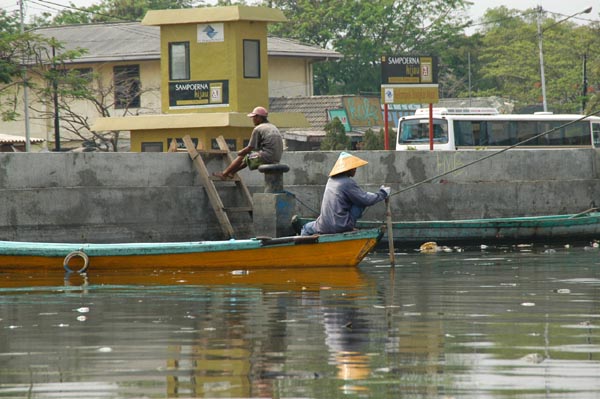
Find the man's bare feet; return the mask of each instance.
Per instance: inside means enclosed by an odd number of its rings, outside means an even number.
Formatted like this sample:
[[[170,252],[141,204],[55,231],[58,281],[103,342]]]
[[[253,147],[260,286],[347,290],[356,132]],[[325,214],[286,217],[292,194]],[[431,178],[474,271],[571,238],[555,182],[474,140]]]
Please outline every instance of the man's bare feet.
[[[221,180],[225,180],[233,178],[233,175],[225,174],[224,174],[221,172],[215,172],[214,171],[213,176],[220,178]]]

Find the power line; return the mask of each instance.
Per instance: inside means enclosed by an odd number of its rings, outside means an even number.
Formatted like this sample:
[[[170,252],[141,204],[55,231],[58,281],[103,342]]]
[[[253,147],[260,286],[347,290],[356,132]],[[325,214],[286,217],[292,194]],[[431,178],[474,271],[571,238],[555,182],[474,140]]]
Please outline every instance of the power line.
[[[87,9],[64,5],[56,3],[49,1],[45,1],[41,3],[34,0],[28,0],[29,2],[40,6],[45,7],[54,11],[62,12],[66,9],[72,10],[88,14],[95,16],[99,16],[104,17],[130,22],[136,22],[129,19],[120,17],[120,16],[113,15],[101,13],[99,12],[91,11]],[[54,5],[52,6],[60,7],[60,9],[54,8],[47,5],[47,4]]]

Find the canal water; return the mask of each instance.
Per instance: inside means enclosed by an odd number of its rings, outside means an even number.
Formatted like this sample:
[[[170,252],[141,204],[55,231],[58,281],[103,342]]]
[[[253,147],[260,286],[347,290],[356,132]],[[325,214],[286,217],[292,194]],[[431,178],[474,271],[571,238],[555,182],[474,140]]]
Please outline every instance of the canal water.
[[[373,254],[356,268],[196,272],[156,270],[150,273],[94,273],[92,269],[87,276],[27,271],[17,274],[0,273],[0,398],[504,398],[600,398],[600,251],[592,246],[582,247],[499,247],[427,254],[411,251],[396,254],[396,266],[392,268],[387,254]]]

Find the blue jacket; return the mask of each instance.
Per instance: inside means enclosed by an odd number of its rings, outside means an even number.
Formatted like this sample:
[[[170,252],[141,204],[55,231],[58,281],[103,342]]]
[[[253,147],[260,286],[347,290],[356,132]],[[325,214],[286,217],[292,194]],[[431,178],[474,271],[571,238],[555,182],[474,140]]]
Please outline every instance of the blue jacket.
[[[367,192],[361,189],[354,179],[344,174],[333,176],[329,178],[325,188],[320,214],[315,223],[315,231],[322,234],[339,233],[353,230],[357,220],[360,216],[365,208],[385,199],[387,195],[382,189],[376,193]]]

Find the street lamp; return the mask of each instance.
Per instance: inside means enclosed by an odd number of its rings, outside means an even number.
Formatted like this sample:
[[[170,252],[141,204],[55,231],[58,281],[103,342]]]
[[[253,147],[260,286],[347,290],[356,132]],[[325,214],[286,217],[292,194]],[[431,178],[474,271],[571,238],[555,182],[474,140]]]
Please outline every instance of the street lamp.
[[[543,13],[543,10],[541,6],[538,6],[537,9],[538,13],[537,22],[538,39],[539,51],[540,64],[541,84],[542,89],[543,111],[546,112],[548,111],[547,106],[546,94],[545,79],[544,69],[543,48],[543,31],[541,28],[541,21]],[[554,26],[578,15],[583,14],[589,14],[592,10],[592,6],[584,10],[566,17],[547,27],[544,31],[549,29]]]

